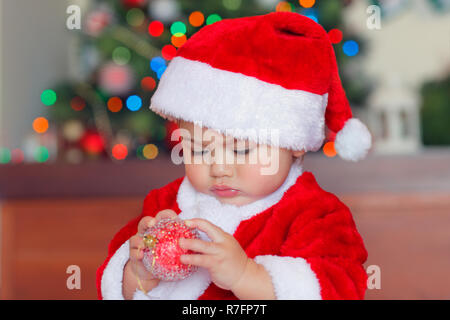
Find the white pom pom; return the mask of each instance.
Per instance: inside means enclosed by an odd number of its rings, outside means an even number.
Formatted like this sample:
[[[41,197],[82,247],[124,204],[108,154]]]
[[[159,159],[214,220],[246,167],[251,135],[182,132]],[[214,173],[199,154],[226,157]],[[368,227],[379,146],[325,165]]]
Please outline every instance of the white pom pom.
[[[372,138],[370,133],[367,127],[359,120],[355,118],[352,118],[347,121],[342,129],[336,134],[335,143],[335,149],[341,158],[345,160],[358,161],[364,158],[367,154],[371,146],[372,142]]]

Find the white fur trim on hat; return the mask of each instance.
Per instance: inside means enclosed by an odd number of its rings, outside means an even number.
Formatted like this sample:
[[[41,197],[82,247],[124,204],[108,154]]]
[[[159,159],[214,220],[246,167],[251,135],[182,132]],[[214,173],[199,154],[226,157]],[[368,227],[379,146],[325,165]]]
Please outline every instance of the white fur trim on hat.
[[[150,109],[158,113],[198,124],[217,131],[223,134],[233,136],[237,139],[252,140],[258,143],[287,148],[294,150],[317,151],[322,145],[325,135],[325,111],[328,100],[328,94],[315,94],[307,91],[287,89],[279,85],[270,83],[242,74],[214,68],[206,63],[191,60],[178,56],[171,61],[161,78],[157,89],[152,97]],[[247,130],[255,130],[259,141],[255,141],[255,136]],[[272,129],[277,130],[279,136],[272,136]],[[267,132],[266,136],[259,134],[263,131]]]
[[[262,255],[264,256],[256,256],[254,259],[256,263],[263,265],[271,277],[276,297],[279,300],[321,300],[321,288],[317,276],[312,270],[309,264],[304,258],[296,257],[298,258],[283,256]]]
[[[358,161],[364,158],[367,154],[371,146],[372,140],[371,135],[367,127],[359,120],[355,118],[352,118],[347,121],[342,129],[336,134],[334,147],[339,156],[345,160]]]

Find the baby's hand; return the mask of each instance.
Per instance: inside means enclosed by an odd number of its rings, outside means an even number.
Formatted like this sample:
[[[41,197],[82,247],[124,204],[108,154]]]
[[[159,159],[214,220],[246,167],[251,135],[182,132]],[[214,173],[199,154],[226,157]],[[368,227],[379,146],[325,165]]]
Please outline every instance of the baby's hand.
[[[243,275],[247,265],[250,259],[249,259],[237,240],[232,235],[225,232],[217,226],[204,219],[193,219],[184,221],[190,227],[195,227],[203,231],[208,235],[212,242],[205,241],[198,239],[190,239],[180,238],[179,243],[180,247],[194,251],[200,254],[191,254],[181,255],[180,259],[182,263],[195,265],[208,269],[212,280],[218,287],[228,290],[233,290],[235,286]]]
[[[160,220],[166,218],[175,218],[178,216],[173,210],[167,209],[159,212],[154,218],[148,216],[141,219],[138,225],[138,231],[135,235],[131,237],[129,242],[130,244],[129,261],[130,267],[135,276],[142,281],[149,282],[147,281],[152,281],[154,287],[159,283],[158,279],[152,277],[151,273],[146,269],[143,263],[143,259],[144,253],[143,251],[144,247],[143,237],[146,230],[156,224]]]

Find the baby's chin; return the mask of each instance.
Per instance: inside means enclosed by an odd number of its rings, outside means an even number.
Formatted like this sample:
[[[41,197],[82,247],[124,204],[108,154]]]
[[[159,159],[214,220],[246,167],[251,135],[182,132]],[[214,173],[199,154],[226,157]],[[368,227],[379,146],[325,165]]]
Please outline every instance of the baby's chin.
[[[246,205],[252,202],[254,201],[248,202],[246,202],[233,199],[225,198],[227,199],[217,197],[216,198],[220,203],[229,205],[233,205],[238,207]]]

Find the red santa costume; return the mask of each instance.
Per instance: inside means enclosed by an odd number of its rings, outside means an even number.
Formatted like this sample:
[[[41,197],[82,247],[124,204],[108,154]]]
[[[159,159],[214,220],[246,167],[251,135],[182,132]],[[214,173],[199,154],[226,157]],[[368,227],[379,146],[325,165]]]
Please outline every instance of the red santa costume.
[[[274,12],[266,15],[224,20],[203,28],[189,39],[178,51],[161,78],[158,88],[151,100],[151,109],[164,117],[182,119],[228,134],[238,139],[251,139],[257,142],[294,150],[316,151],[323,145],[325,124],[335,135],[335,149],[342,158],[354,161],[362,159],[367,153],[371,144],[371,135],[362,122],[353,117],[339,77],[333,48],[325,30],[311,19],[292,12]],[[173,209],[182,219],[201,218],[208,220],[234,236],[248,255],[265,268],[271,277],[276,299],[363,299],[366,288],[367,275],[362,265],[367,260],[367,253],[349,210],[336,196],[320,189],[312,173],[303,171],[301,160],[297,159],[293,164],[283,184],[271,194],[247,205],[237,206],[221,203],[215,197],[196,191],[187,177],[181,177],[159,189],[153,190],[145,198],[142,214],[131,221],[116,234],[109,246],[108,257],[97,272],[97,284],[99,299],[123,299],[122,290],[123,269],[129,258],[129,238],[136,234],[138,222],[145,216],[155,216],[160,210]],[[200,268],[187,279],[172,282],[162,281],[147,294],[137,289],[133,299],[235,299],[234,293],[219,288],[212,283],[206,269]],[[280,135],[254,135],[254,131],[241,130],[247,128],[277,130]]]

